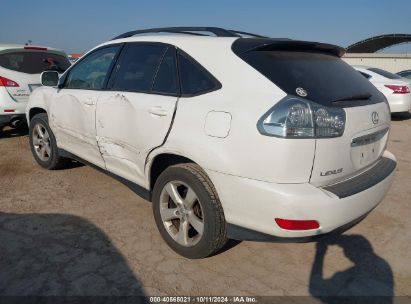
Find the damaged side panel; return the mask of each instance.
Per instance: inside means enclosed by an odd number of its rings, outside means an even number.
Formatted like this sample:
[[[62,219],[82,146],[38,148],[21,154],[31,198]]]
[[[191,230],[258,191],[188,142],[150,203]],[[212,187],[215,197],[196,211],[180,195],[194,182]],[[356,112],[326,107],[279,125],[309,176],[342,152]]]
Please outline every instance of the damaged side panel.
[[[174,113],[178,98],[174,96],[166,96],[141,93],[109,91],[101,94],[97,103],[96,116],[96,128],[98,145],[108,171],[112,172],[121,176],[142,186],[146,186],[146,179],[144,175],[144,169],[147,156],[153,148],[162,145],[167,135],[172,123]]]
[[[55,93],[54,100],[50,106],[50,113],[49,118],[55,134],[59,147],[73,153],[86,160],[99,166],[104,168],[104,162],[97,145],[96,136],[95,120],[96,102],[99,94],[96,91],[88,90],[64,89]]]

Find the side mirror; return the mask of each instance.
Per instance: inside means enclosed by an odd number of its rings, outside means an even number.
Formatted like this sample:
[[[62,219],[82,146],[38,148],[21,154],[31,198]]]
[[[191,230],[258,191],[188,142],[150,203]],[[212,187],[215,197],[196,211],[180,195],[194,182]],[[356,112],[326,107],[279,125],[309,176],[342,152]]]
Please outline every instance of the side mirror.
[[[43,71],[41,75],[41,84],[44,86],[54,87],[57,86],[59,80],[59,76],[58,72],[54,71]]]

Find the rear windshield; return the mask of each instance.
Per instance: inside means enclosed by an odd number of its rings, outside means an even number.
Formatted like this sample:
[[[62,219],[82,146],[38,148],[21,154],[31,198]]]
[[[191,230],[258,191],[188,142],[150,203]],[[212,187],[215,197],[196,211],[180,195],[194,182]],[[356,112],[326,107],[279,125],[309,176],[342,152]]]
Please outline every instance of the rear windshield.
[[[403,78],[397,75],[381,69],[377,68],[369,68],[367,69],[378,74],[389,79],[401,79]]]
[[[66,57],[58,54],[47,52],[41,52],[18,51],[14,52],[9,52],[0,54],[0,66],[7,69],[20,72],[31,74],[39,74],[46,70],[54,70],[60,73],[64,72],[70,65],[70,63]]]
[[[338,57],[332,54],[307,51],[252,51],[241,54],[241,58],[257,70],[288,94],[294,95],[298,95],[297,92],[303,92],[307,99],[326,106],[338,106],[332,101],[353,99],[358,95],[360,100],[367,96],[367,103],[374,103],[383,101],[381,94],[367,79]],[[354,102],[348,106],[364,105],[364,101],[357,104]]]

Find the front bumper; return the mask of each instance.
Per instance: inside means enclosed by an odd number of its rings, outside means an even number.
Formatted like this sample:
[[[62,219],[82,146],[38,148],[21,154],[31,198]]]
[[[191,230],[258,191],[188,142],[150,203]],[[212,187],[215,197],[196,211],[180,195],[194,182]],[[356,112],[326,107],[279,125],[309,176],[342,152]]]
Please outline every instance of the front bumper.
[[[216,188],[224,210],[226,220],[229,225],[229,237],[246,240],[258,239],[257,235],[273,236],[274,238],[286,238],[299,240],[332,232],[354,224],[364,217],[379,204],[389,189],[394,177],[394,167],[381,179],[376,181],[367,188],[358,189],[348,196],[335,194],[332,189],[318,188],[308,183],[300,184],[277,184],[260,181],[219,173],[212,171],[207,171]],[[275,222],[274,218],[280,218],[296,220],[317,220],[320,224],[319,229],[305,230],[286,230],[279,227]],[[395,158],[390,152],[386,151],[383,156],[395,162]],[[251,236],[253,231],[256,237]]]

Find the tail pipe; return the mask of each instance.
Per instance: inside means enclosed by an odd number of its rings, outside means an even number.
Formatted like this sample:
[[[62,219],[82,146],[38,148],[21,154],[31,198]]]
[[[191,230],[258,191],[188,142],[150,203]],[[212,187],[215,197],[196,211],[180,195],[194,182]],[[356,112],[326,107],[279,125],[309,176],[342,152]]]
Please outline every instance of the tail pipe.
[[[25,121],[22,117],[16,116],[17,117],[12,117],[9,124],[11,127],[16,128],[22,127],[25,123]]]

